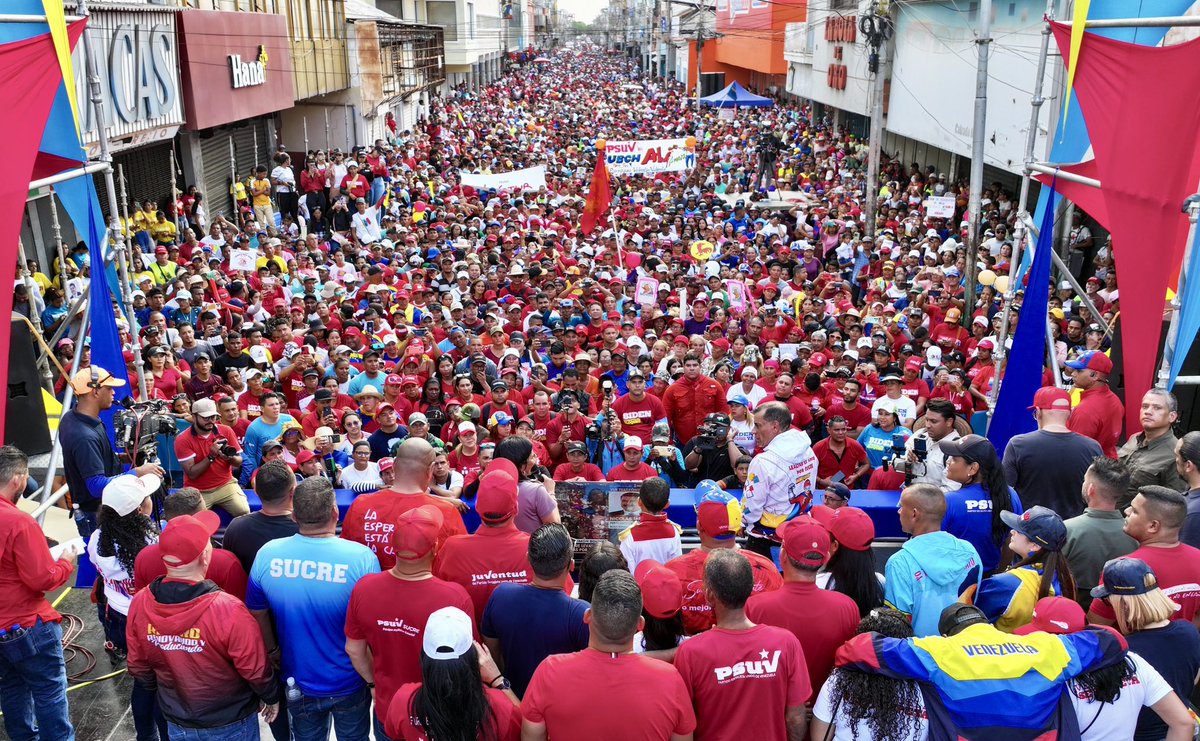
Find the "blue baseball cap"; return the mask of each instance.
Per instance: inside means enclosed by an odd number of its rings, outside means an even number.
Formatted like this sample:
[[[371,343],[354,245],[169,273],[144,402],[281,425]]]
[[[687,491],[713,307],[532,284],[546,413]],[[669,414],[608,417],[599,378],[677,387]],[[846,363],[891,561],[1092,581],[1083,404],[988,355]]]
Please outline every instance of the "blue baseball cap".
[[[1020,533],[1033,542],[1050,551],[1059,551],[1066,542],[1067,532],[1061,516],[1049,508],[1038,505],[1029,508],[1019,515],[1007,510],[1001,512],[1000,516],[1005,525]]]
[[[1101,576],[1101,584],[1091,590],[1092,597],[1102,599],[1114,595],[1134,596],[1147,593],[1159,587],[1157,580],[1149,565],[1142,560],[1128,557],[1123,557],[1106,561]]]

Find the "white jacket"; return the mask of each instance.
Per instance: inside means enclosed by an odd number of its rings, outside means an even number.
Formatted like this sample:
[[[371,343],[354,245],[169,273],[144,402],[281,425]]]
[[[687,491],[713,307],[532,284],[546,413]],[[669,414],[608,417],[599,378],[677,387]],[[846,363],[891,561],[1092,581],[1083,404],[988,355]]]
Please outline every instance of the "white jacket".
[[[760,454],[754,457],[750,465],[743,497],[744,525],[747,533],[761,537],[774,537],[774,530],[799,513],[801,506],[807,506],[816,487],[817,461],[807,433],[791,427],[773,439]]]

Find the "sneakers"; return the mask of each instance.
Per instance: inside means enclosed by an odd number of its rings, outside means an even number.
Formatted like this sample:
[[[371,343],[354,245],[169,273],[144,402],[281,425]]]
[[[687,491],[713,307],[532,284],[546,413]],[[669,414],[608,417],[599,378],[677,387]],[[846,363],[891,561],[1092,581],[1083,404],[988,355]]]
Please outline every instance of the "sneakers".
[[[118,647],[111,641],[105,641],[104,646],[105,651],[109,654],[110,662],[115,665],[126,662],[127,656],[127,651]]]

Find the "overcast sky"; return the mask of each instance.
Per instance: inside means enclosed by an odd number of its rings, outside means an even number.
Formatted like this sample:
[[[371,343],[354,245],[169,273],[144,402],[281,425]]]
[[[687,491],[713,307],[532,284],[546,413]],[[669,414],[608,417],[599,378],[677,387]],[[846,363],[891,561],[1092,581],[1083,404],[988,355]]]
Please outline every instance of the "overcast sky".
[[[590,23],[599,14],[601,10],[608,6],[608,0],[559,0],[559,9],[565,10],[574,14],[576,20],[585,23]]]

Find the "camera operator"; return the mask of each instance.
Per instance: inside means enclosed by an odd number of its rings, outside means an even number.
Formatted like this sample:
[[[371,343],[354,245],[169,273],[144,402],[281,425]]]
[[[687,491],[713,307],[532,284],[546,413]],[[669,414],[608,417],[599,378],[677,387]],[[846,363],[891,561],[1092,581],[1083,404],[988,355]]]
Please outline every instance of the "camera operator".
[[[591,421],[580,412],[581,400],[578,394],[569,394],[564,392],[559,394],[560,413],[548,424],[546,431],[546,445],[554,466],[567,462],[566,451],[567,444],[573,441],[582,442],[586,441],[587,429]]]
[[[777,531],[783,524],[806,509],[816,486],[818,463],[807,434],[792,427],[792,412],[782,403],[767,402],[755,412],[755,430],[757,442],[762,452],[751,460],[743,497],[744,527],[747,536],[746,549],[772,559],[772,549],[781,545],[781,538]]]
[[[215,403],[210,399],[200,399],[192,404],[192,426],[176,437],[175,452],[184,473],[184,485],[199,489],[208,509],[219,506],[234,517],[250,512],[247,499],[232,471],[240,471],[243,461],[237,438],[230,428],[217,422],[218,412]]]
[[[711,413],[705,417],[696,435],[686,443],[683,450],[685,467],[695,481],[707,480],[718,481],[734,474],[734,461],[745,455],[736,445],[729,416],[722,413]]]
[[[941,449],[941,443],[958,440],[960,436],[954,427],[957,417],[954,404],[946,399],[931,399],[926,406],[924,427],[906,441],[907,454],[906,465],[911,471],[911,484],[928,483],[937,486],[943,490],[957,490],[960,485],[948,479],[945,474],[945,455]],[[922,447],[926,452],[921,454]]]
[[[115,388],[124,386],[127,382],[98,366],[92,365],[77,372],[70,380],[77,399],[76,407],[62,415],[59,430],[64,462],[64,475],[73,500],[74,516],[81,537],[86,541],[98,526],[98,513],[101,503],[102,492],[109,480],[123,472],[121,463],[115,455],[107,433],[100,419],[100,413],[112,407]],[[149,473],[164,476],[163,469],[157,463],[148,462],[129,471],[139,476]]]

